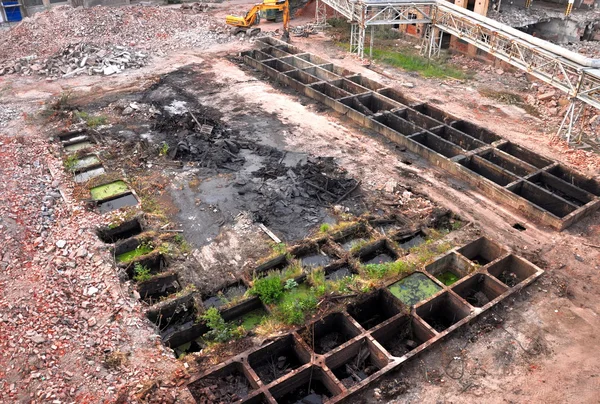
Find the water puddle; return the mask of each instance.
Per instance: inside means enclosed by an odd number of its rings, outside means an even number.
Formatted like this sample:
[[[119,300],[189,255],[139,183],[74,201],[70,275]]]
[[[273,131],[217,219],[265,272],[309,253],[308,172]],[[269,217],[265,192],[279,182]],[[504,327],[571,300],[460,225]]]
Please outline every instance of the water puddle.
[[[73,168],[75,170],[80,170],[85,168],[88,167],[96,165],[100,163],[100,161],[97,156],[93,155],[89,155],[84,157],[80,158],[74,163]]]
[[[368,242],[368,239],[358,237],[360,238],[355,238],[347,241],[341,244],[342,248],[347,251],[349,251],[356,247],[364,244]]]
[[[105,199],[128,191],[128,185],[123,181],[119,180],[111,183],[95,187],[90,190],[91,195],[92,199],[97,201]]]
[[[337,281],[352,275],[352,273],[349,267],[345,266],[331,272],[325,276],[325,279],[328,280],[333,281]]]
[[[136,198],[132,194],[128,194],[118,198],[108,201],[102,203],[98,205],[98,209],[100,213],[106,213],[123,207],[130,206],[135,206],[138,202]]]
[[[406,305],[411,306],[433,295],[442,289],[442,288],[433,282],[433,281],[423,274],[417,272],[389,286],[390,292],[397,298]]]
[[[91,179],[101,175],[105,173],[105,169],[103,167],[99,167],[86,171],[82,172],[74,176],[74,181],[80,183],[85,182]]]
[[[238,326],[242,326],[246,331],[250,331],[260,324],[263,319],[269,315],[269,314],[264,308],[260,307],[247,313],[240,317],[232,321],[232,323]]]
[[[92,143],[88,141],[83,141],[83,142],[72,144],[68,146],[65,146],[64,149],[68,152],[73,152],[85,149],[93,146],[93,143]]]
[[[444,285],[449,286],[453,284],[460,279],[454,272],[448,270],[436,276],[437,279],[441,281]]]
[[[306,256],[300,258],[302,266],[311,268],[322,267],[326,265],[333,260],[328,256],[320,253]]]
[[[381,264],[385,263],[392,262],[395,260],[392,256],[386,253],[383,252],[376,255],[372,258],[368,260],[363,262],[365,265],[372,264]]]
[[[420,233],[418,234],[403,240],[398,243],[399,247],[405,250],[409,250],[409,249],[420,245],[424,243],[426,240]]]

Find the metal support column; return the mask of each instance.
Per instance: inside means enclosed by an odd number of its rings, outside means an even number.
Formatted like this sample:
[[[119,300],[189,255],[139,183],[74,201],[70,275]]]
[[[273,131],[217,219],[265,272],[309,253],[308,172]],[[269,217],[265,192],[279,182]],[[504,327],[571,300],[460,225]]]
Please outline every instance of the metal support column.
[[[567,110],[559,128],[557,132],[556,137],[565,139],[569,143],[571,142],[571,138],[573,130],[583,114],[586,104],[580,101],[576,98],[572,98],[569,106]],[[578,137],[578,141],[580,141],[583,133],[583,119],[581,119],[582,126]],[[578,106],[580,106],[576,114],[575,112]]]
[[[350,52],[358,55],[360,59],[364,58],[364,50],[365,32],[365,28],[358,23],[351,24],[350,47]]]
[[[327,16],[326,3],[321,0],[316,0],[315,17],[315,28],[322,28],[326,27],[327,23],[326,22]]]
[[[370,43],[369,58],[372,59],[373,55],[374,36],[374,25],[371,25],[370,39]]]

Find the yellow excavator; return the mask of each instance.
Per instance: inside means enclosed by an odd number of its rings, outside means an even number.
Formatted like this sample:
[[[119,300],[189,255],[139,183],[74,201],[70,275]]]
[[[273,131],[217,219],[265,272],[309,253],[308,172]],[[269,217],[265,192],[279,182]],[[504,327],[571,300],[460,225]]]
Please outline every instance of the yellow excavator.
[[[258,25],[260,21],[261,13],[265,13],[269,20],[269,12],[274,12],[276,16],[280,11],[282,13],[283,21],[283,34],[282,39],[289,42],[289,35],[288,26],[290,17],[288,0],[263,0],[263,3],[256,4],[252,8],[244,17],[230,15],[226,16],[226,23],[231,26],[235,27],[234,35],[242,31],[251,34],[258,32],[260,28],[251,28],[255,25]],[[276,17],[271,18],[276,21]]]

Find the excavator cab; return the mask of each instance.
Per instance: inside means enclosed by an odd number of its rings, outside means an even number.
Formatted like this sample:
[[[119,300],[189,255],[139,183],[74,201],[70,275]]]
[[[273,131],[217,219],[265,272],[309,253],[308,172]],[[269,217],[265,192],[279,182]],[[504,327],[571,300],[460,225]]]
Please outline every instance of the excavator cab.
[[[241,31],[245,31],[249,34],[260,31],[260,29],[250,27],[259,24],[261,15],[268,20],[277,21],[280,17],[283,22],[283,29],[284,33],[282,39],[289,43],[289,34],[288,30],[289,18],[289,5],[288,0],[263,0],[263,3],[255,4],[250,11],[248,11],[244,17],[230,15],[226,16],[226,23],[234,27],[233,33],[236,34]]]

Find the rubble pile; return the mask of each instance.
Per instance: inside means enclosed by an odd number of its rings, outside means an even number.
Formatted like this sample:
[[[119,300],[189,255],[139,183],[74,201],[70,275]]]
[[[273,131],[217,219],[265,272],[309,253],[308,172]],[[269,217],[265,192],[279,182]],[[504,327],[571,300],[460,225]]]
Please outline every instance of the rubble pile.
[[[72,43],[80,43],[91,44],[102,49],[109,49],[117,45],[135,49],[146,54],[158,53],[193,47],[206,47],[216,43],[223,43],[230,40],[228,31],[224,24],[203,13],[187,13],[180,9],[149,6],[129,6],[117,8],[100,6],[89,8],[73,8],[69,6],[58,6],[27,18],[11,29],[0,34],[0,64],[24,58],[43,59],[59,53]]]
[[[67,45],[56,54],[48,58],[41,60],[28,57],[19,59],[0,65],[0,75],[19,73],[23,75],[37,74],[52,77],[66,77],[81,74],[86,74],[90,75],[97,74],[112,75],[128,68],[138,68],[144,66],[147,61],[147,55],[141,52],[137,52],[121,46],[113,46],[110,50],[84,43]]]

